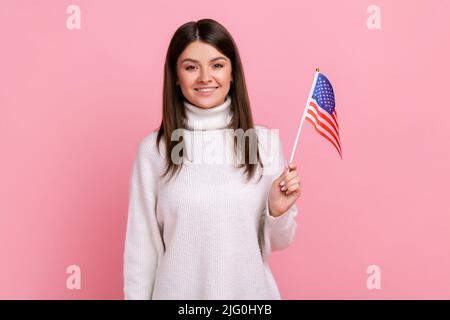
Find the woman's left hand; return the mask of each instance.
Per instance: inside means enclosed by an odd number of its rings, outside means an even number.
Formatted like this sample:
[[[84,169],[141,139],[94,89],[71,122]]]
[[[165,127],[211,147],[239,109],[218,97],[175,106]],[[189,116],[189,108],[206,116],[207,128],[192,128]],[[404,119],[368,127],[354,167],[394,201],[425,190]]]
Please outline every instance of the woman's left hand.
[[[301,193],[300,179],[297,174],[296,165],[292,163],[289,166],[289,173],[288,171],[288,167],[285,167],[283,171],[278,178],[273,181],[271,188],[269,192],[269,199],[268,197],[270,215],[276,217],[281,215],[287,211],[295,202],[299,197]]]

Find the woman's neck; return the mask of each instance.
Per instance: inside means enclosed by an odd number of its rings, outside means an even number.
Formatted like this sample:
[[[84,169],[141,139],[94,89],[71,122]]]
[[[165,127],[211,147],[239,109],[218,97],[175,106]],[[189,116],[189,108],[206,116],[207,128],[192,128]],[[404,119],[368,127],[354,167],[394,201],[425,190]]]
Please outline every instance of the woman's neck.
[[[221,104],[217,106],[210,108],[202,108],[194,105],[189,102],[185,99],[183,100],[183,104],[185,108],[186,116],[186,120],[185,125],[188,130],[215,130],[224,129],[228,127],[230,123],[232,117],[231,108],[231,98],[228,94],[225,101]]]

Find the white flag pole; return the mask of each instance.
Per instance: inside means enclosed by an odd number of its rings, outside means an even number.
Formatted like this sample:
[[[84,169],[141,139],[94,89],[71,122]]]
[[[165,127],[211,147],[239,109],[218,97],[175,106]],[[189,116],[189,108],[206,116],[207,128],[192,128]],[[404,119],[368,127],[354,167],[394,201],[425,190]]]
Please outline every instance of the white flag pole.
[[[312,96],[315,85],[317,81],[318,75],[320,71],[317,67],[316,70],[313,81],[308,98],[307,99],[306,105],[302,116],[295,141],[294,146],[292,150],[290,158],[289,163],[292,163],[295,152],[297,145],[302,126],[307,112],[310,99]],[[289,167],[288,169],[288,173],[290,171]]]

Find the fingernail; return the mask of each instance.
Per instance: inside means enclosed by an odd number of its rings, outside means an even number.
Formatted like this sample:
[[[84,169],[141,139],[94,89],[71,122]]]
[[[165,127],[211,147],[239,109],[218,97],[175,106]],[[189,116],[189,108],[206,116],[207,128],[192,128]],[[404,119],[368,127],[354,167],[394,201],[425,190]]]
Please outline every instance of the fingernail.
[[[286,190],[286,187],[284,185],[281,189],[282,191]]]
[[[284,179],[282,182],[281,180],[280,186],[283,186],[285,183]]]

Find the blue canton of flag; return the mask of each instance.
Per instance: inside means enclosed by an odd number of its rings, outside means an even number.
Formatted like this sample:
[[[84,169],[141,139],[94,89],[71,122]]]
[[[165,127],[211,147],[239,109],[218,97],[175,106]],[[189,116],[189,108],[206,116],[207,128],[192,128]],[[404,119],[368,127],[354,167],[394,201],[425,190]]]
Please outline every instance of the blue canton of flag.
[[[330,114],[333,114],[335,106],[334,96],[334,92],[330,82],[324,75],[319,73],[317,81],[315,88],[313,92],[312,98],[316,100],[319,106]]]

